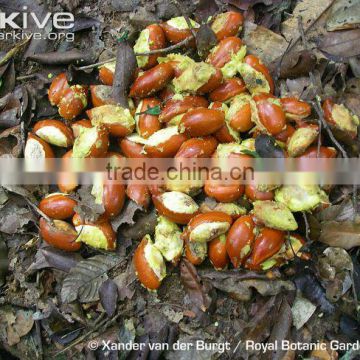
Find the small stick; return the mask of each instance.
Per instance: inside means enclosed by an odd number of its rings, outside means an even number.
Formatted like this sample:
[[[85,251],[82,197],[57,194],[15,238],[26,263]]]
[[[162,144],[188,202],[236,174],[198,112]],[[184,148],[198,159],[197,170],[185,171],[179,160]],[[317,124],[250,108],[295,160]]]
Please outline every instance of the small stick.
[[[336,139],[326,121],[325,122],[323,111],[322,111],[320,99],[318,95],[316,97],[316,102],[312,102],[313,105],[319,117],[320,122],[322,126],[326,131],[328,135],[334,144],[341,153],[344,158],[348,158],[348,156],[346,152],[339,142]],[[312,73],[309,74],[312,75]]]
[[[122,315],[123,315],[129,311],[125,310],[120,312],[114,317],[109,321],[106,319],[103,320],[105,321],[101,321],[91,330],[77,339],[72,343],[63,349],[54,354],[57,356],[69,350],[78,344],[85,340],[92,334],[104,326],[104,330],[105,330],[111,325]]]
[[[44,213],[34,204],[28,199],[25,196],[24,198],[37,214],[44,218],[48,223],[53,224],[53,220],[51,219]]]
[[[148,52],[140,53],[135,53],[135,56],[146,56],[156,54],[165,53],[170,52],[188,44],[193,37],[194,36],[190,36],[178,43],[168,47],[167,48],[159,49],[152,50]],[[87,70],[112,62],[116,61],[116,57],[115,57],[99,62],[93,64],[80,67],[75,67],[76,70]]]
[[[310,237],[309,239],[310,228],[306,213],[303,211],[302,210],[302,215],[304,220],[305,226],[305,236],[308,243],[312,242],[311,241]]]
[[[316,92],[316,85],[315,78],[313,72],[309,72],[309,76],[310,80],[315,92],[316,103],[312,101],[313,106],[319,117],[319,137],[320,139],[321,129],[324,128],[332,141],[341,153],[344,158],[349,158],[346,152],[339,142],[337,141],[330,128],[326,121],[325,122],[323,111],[321,105],[321,100],[319,96]],[[301,15],[298,18],[298,26],[299,30],[305,49],[309,49],[309,47],[305,34],[303,27]],[[317,152],[317,158],[320,154],[320,142],[318,139]]]
[[[182,14],[185,19],[190,30],[194,38],[196,37],[196,34],[194,29],[189,18],[185,13],[184,9],[181,3],[177,0],[172,0],[173,2],[178,8]]]

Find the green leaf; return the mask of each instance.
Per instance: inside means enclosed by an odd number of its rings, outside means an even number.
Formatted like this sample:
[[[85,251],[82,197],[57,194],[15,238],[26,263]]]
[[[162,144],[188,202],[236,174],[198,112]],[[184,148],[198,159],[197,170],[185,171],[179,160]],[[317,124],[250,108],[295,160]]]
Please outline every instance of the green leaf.
[[[126,42],[124,41],[128,40],[129,32],[129,30],[125,30],[120,33],[120,37],[116,40],[119,42]]]
[[[161,111],[161,109],[160,105],[157,105],[153,107],[148,107],[148,109],[142,112],[136,113],[136,115],[140,115],[144,114],[153,115],[155,116],[160,115]]]
[[[244,149],[240,151],[242,152],[240,153],[244,153],[243,154],[251,156],[255,158],[261,158],[259,154],[255,151]]]

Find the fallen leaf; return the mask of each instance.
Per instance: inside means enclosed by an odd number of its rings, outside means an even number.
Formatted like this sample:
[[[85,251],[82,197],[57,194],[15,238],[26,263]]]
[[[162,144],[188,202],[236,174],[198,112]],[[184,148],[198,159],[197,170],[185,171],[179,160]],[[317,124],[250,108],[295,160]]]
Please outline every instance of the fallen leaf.
[[[255,350],[247,349],[245,345],[247,341],[254,341],[254,343],[258,343],[263,342],[270,336],[271,329],[276,318],[274,315],[278,313],[278,309],[280,305],[281,298],[278,296],[273,296],[268,300],[257,310],[255,315],[250,318],[240,335],[238,339],[233,339],[237,342],[236,347],[233,351],[234,358],[240,358],[246,353],[248,359],[250,354],[256,355],[257,353]]]
[[[349,64],[352,72],[355,77],[356,78],[360,78],[360,61],[358,57],[352,57],[350,58],[349,59]]]
[[[318,264],[318,270],[326,290],[326,295],[329,300],[333,302],[337,301],[351,288],[352,284],[351,273],[353,270],[353,264],[350,255],[343,248],[329,247],[323,252],[324,256],[320,257]]]
[[[126,344],[134,343],[136,335],[136,332],[133,319],[129,319],[125,319],[123,324],[120,329],[118,338],[119,342],[119,343]],[[132,350],[124,350],[119,353],[119,360],[125,360],[130,352]]]
[[[281,24],[281,32],[282,34],[288,42],[292,41],[292,45],[296,44],[300,37],[298,22],[298,17],[301,16],[304,30],[305,34],[310,29],[329,8],[335,0],[319,0],[315,2],[311,0],[304,0],[296,3],[296,5],[291,16]]]
[[[200,0],[197,5],[195,12],[194,12],[196,17],[199,21],[200,22],[206,22],[207,20],[210,16],[214,16],[219,10],[219,8],[215,0]]]
[[[77,191],[75,195],[78,203],[74,210],[76,211],[84,221],[94,222],[103,214],[105,210],[103,204],[95,203],[95,197],[91,194],[92,186],[81,186]]]
[[[360,27],[360,0],[339,0],[334,3],[331,10],[331,13],[327,20],[326,27],[328,31],[332,31],[348,29],[356,28]]]
[[[13,60],[10,60],[7,64],[0,67],[0,98],[1,98],[14,90],[15,86],[15,69]]]
[[[317,60],[315,55],[311,51],[305,50],[296,52],[292,52],[284,56],[281,62],[280,73],[280,78],[296,78],[307,75],[315,68]]]
[[[248,53],[253,54],[261,58],[262,62],[263,62],[267,65],[271,64],[275,60],[280,57],[284,54],[288,46],[287,42],[281,35],[277,34],[270,30],[262,26],[259,26],[253,23],[249,22],[245,22],[244,27],[244,31],[243,40],[247,47]]]
[[[360,224],[356,224],[351,221],[338,222],[336,221],[326,221],[321,224],[321,234],[319,240],[320,241],[330,246],[336,247],[340,247],[347,250],[360,245]]]
[[[27,272],[32,273],[33,271],[40,270],[46,268],[54,268],[65,272],[69,272],[71,268],[75,267],[78,261],[83,259],[79,254],[74,254],[50,247],[39,248],[35,256],[35,262],[30,265]]]
[[[146,234],[153,235],[157,221],[157,217],[155,209],[147,213],[143,213],[143,208],[132,201],[129,201],[125,206],[121,214],[111,221],[114,229],[115,230],[122,226],[121,231],[121,236],[133,240],[139,240],[143,238]]]
[[[341,318],[340,319],[340,326],[339,331],[346,336],[352,342],[356,342],[360,340],[360,323],[355,319],[352,317],[346,314],[342,314]]]
[[[279,344],[284,342],[283,341],[289,339],[290,332],[292,325],[292,317],[291,308],[286,298],[283,297],[281,305],[279,309],[279,315],[276,322],[275,322],[268,340],[268,343],[275,343]],[[265,359],[272,360],[282,360],[287,350],[283,350],[281,347],[272,351],[268,351],[266,355]]]
[[[19,343],[21,338],[26,335],[30,332],[34,324],[33,316],[33,312],[29,310],[25,310],[19,309],[14,313],[12,308],[8,307],[3,307],[0,312],[0,320],[5,329],[6,326],[7,341],[9,346],[13,346]]]
[[[29,208],[23,199],[19,199],[18,197],[11,197],[6,203],[4,207],[0,211],[0,216],[1,220],[0,227],[0,231],[9,234],[14,234],[22,231],[25,226],[31,222],[36,223],[37,220],[34,214]]]
[[[131,262],[127,267],[126,271],[116,276],[113,280],[115,284],[116,284],[118,288],[119,298],[122,302],[123,301],[127,298],[128,299],[132,299],[135,292],[135,288],[134,284],[136,280],[136,275]]]
[[[125,108],[129,108],[128,97],[128,90],[133,78],[134,73],[137,65],[136,58],[133,48],[126,42],[124,41],[119,43],[117,51],[116,59],[116,63],[113,86],[112,87],[112,98],[120,105]]]
[[[299,271],[295,277],[294,281],[298,290],[301,291],[302,295],[314,304],[320,307],[321,311],[325,313],[330,314],[334,312],[335,306],[326,298],[326,294],[324,289],[314,275],[310,270],[303,269]]]
[[[195,266],[190,263],[187,259],[183,258],[180,264],[180,277],[183,284],[189,297],[194,304],[204,312],[209,309],[212,302],[212,298],[209,294],[212,287],[209,282],[203,282],[199,275],[197,273]]]
[[[66,51],[59,51],[44,53],[38,53],[28,56],[28,59],[45,65],[67,65],[69,64],[84,65],[93,63],[97,58],[97,54],[89,48],[85,53],[85,51],[81,51],[77,49],[73,49]]]
[[[109,317],[113,316],[116,310],[118,297],[118,291],[117,286],[113,280],[109,279],[108,279],[104,282],[103,282],[99,289],[99,295],[101,304]]]
[[[22,143],[21,126],[19,125],[5,130],[0,133],[0,158],[9,157],[19,158],[22,153]]]
[[[64,280],[62,285],[61,294],[61,298],[64,303],[68,303],[74,301],[78,298],[80,302],[90,302],[99,300],[99,289],[103,282],[107,280],[107,272],[122,260],[120,258],[113,256],[97,255],[90,258],[79,262],[76,266],[72,268]]]
[[[297,330],[301,329],[306,323],[310,318],[316,310],[316,306],[314,305],[308,300],[300,295],[297,295],[291,309],[293,319],[293,323]]]
[[[255,147],[256,151],[262,159],[263,158],[281,158],[285,157],[284,152],[280,146],[278,145],[273,137],[265,134],[261,134],[255,138]]]
[[[210,51],[218,42],[218,41],[214,32],[208,24],[202,24],[196,33],[196,45],[199,56],[203,59],[205,59],[208,55]]]
[[[189,335],[183,333],[179,336],[178,343],[178,350],[173,350],[169,351],[166,355],[166,360],[205,360],[214,359],[215,354],[219,351],[212,348],[199,349],[196,345],[198,341],[206,342],[206,336],[205,331],[199,332]],[[220,338],[216,340],[220,342]]]
[[[253,289],[263,296],[271,296],[276,295],[282,292],[291,291],[295,290],[295,286],[292,282],[278,279],[272,280],[263,275],[255,273],[241,273],[233,271],[223,271],[221,272],[215,271],[206,272],[201,274],[203,278],[211,280],[212,285],[219,290],[229,294],[230,297],[240,301],[247,301],[251,299],[253,295]]]
[[[333,32],[326,34],[322,40],[319,45],[319,49],[326,54],[328,54],[342,58],[352,57],[360,54],[360,50],[357,45],[360,40],[360,29],[353,29],[355,30],[341,31]]]
[[[360,95],[360,78],[351,78],[347,80],[345,92],[349,94],[351,94]]]

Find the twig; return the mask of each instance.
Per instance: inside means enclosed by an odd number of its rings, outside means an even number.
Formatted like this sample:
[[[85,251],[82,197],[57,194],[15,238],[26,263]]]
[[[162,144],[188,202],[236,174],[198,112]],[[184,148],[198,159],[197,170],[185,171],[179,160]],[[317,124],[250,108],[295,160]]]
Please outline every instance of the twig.
[[[146,56],[156,54],[165,53],[170,52],[179,48],[185,45],[193,39],[193,36],[190,36],[178,43],[168,47],[167,48],[159,49],[152,50],[148,52],[139,53],[135,53],[135,56]],[[99,62],[93,64],[80,67],[75,67],[76,70],[87,70],[112,62],[116,61],[116,57],[115,57]]]
[[[38,77],[37,76],[37,73],[33,73],[35,74],[31,74],[17,77],[16,80],[19,81],[28,80],[34,78]]]
[[[194,29],[189,18],[186,14],[184,9],[181,3],[177,0],[172,0],[172,1],[178,8],[182,14],[185,19],[190,30],[194,38],[196,37],[196,34]]]
[[[32,33],[28,38],[21,42],[16,45],[4,55],[4,57],[0,59],[0,66],[2,66],[5,64],[19,52],[21,48],[29,42],[32,38]]]
[[[317,94],[316,98],[316,102],[312,101],[313,106],[319,117],[320,123],[322,126],[326,131],[328,135],[334,144],[341,153],[344,158],[348,158],[348,156],[346,152],[339,142],[337,141],[330,128],[326,121],[325,121],[323,112],[321,106],[321,102],[319,97]],[[311,72],[310,75],[314,75]]]
[[[43,347],[42,342],[41,327],[40,320],[35,320],[35,322],[36,336],[39,349],[39,358],[42,360],[43,358]],[[40,272],[37,272],[36,281],[37,286],[39,286],[40,280]],[[36,307],[36,311],[39,311],[39,308],[37,304]]]
[[[322,128],[324,128],[332,141],[341,153],[344,158],[349,158],[346,152],[339,142],[337,141],[330,128],[326,121],[325,122],[323,111],[321,105],[321,101],[320,97],[316,92],[316,84],[315,77],[313,72],[309,72],[309,78],[315,92],[315,96],[316,102],[312,101],[312,104],[319,117],[319,134],[317,150],[317,158],[320,154],[320,137]],[[300,34],[300,38],[302,39],[304,47],[309,50],[309,46],[306,38],[301,16],[298,16],[298,26]]]
[[[355,222],[357,215],[357,185],[355,184],[353,184],[353,188],[352,201],[354,210],[353,217],[353,221]]]
[[[34,204],[27,198],[25,197],[23,197],[28,203],[36,213],[45,219],[48,223],[53,224],[53,220],[51,219],[44,213]]]
[[[166,48],[160,49],[150,50],[152,51],[141,53],[135,53],[135,56],[144,56],[162,53],[166,52],[170,52],[179,48],[185,45],[193,39],[193,36],[190,36],[178,43],[170,46]]]
[[[353,268],[350,272],[351,279],[352,283],[352,288],[354,299],[356,311],[358,320],[359,320],[359,305],[358,298],[355,285],[354,273],[354,269]]]
[[[88,332],[77,339],[65,348],[54,354],[55,357],[69,350],[78,344],[85,340],[91,335],[103,327],[103,330],[105,330],[111,325],[122,315],[126,314],[129,310],[125,310],[120,312],[114,317],[111,320],[105,319],[97,324],[92,330],[88,331]]]
[[[302,215],[304,220],[305,226],[305,237],[308,243],[312,242],[311,241],[310,236],[309,238],[310,228],[306,213],[303,210]]]

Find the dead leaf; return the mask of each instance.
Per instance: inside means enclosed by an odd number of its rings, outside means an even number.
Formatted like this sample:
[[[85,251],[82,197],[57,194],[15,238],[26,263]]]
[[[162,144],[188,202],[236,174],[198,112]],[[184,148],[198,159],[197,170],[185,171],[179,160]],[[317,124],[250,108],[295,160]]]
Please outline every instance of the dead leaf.
[[[21,126],[20,125],[7,129],[0,133],[0,158],[5,157],[10,157],[19,158],[22,153],[22,143]]]
[[[248,53],[253,54],[261,58],[263,62],[267,65],[271,64],[275,60],[280,57],[284,54],[288,46],[287,42],[281,35],[277,34],[270,30],[262,26],[259,26],[253,23],[249,22],[245,22],[244,27],[244,33],[243,38],[244,42],[247,46]]]
[[[35,256],[35,262],[30,265],[27,272],[31,273],[34,271],[46,268],[54,268],[61,271],[68,272],[76,265],[78,261],[82,260],[81,254],[74,254],[57,249],[50,247],[43,247],[38,250]]]
[[[99,204],[95,202],[95,197],[91,194],[92,186],[81,186],[77,191],[75,196],[76,196],[78,203],[75,210],[80,216],[84,221],[94,222],[105,212],[103,204]]]
[[[95,52],[90,49],[86,52],[75,49],[70,50],[61,52],[61,51],[42,53],[37,53],[29,56],[28,59],[45,65],[66,65],[70,64],[83,65],[90,64],[96,61],[97,55]]]
[[[62,285],[61,294],[61,298],[64,303],[69,303],[76,300],[78,297],[80,302],[90,302],[99,300],[99,289],[103,282],[107,280],[107,272],[122,260],[120,258],[113,256],[97,255],[90,258],[79,262],[76,266],[72,268],[64,280]]]
[[[326,221],[321,224],[321,234],[319,240],[320,241],[330,246],[336,247],[340,247],[347,250],[360,245],[360,224],[356,224],[351,221],[338,222],[336,221]]]
[[[302,295],[314,304],[320,307],[321,311],[327,314],[332,314],[335,310],[335,306],[327,299],[325,291],[313,273],[313,272],[308,269],[300,268],[295,276],[294,281],[298,290],[301,291]]]
[[[309,30],[329,8],[335,0],[319,0],[315,2],[312,0],[304,0],[296,3],[296,5],[291,16],[281,24],[281,32],[282,34],[288,42],[292,41],[292,46],[295,45],[300,38],[298,23],[298,17],[301,16],[302,20],[303,26],[305,33]]]
[[[273,327],[269,338],[267,343],[275,343],[280,344],[285,340],[289,340],[290,332],[292,325],[292,317],[291,308],[286,298],[283,297],[281,305],[279,309],[279,315]],[[283,360],[286,350],[281,349],[281,347],[273,351],[268,351],[266,355],[265,359],[272,360]]]
[[[134,343],[136,335],[136,330],[135,328],[133,319],[132,318],[130,319],[125,319],[123,324],[120,329],[118,337],[118,341],[123,344],[125,344]],[[129,350],[124,350],[119,353],[119,360],[125,360],[130,352]]]
[[[197,5],[195,13],[195,15],[200,22],[206,22],[207,20],[210,16],[214,16],[219,10],[219,8],[215,0],[200,0]]]
[[[360,78],[360,61],[359,57],[353,57],[349,58],[349,64],[352,72],[356,79]]]
[[[112,89],[112,98],[120,105],[125,108],[129,108],[128,97],[128,90],[133,78],[134,73],[137,65],[135,54],[133,48],[126,42],[124,41],[119,43],[117,51],[116,59],[116,63],[113,86]]]
[[[196,33],[196,45],[199,56],[204,59],[207,57],[210,51],[218,42],[218,41],[214,32],[208,24],[202,24]]]
[[[295,299],[294,303],[291,309],[293,319],[293,323],[297,330],[301,329],[306,323],[310,318],[316,310],[316,306],[314,305],[308,300],[300,295],[297,295]]]
[[[116,285],[117,285],[119,296],[120,301],[124,301],[126,299],[132,299],[135,292],[135,286],[136,276],[131,262],[127,267],[126,271],[116,276],[113,280]]]
[[[281,63],[280,72],[280,78],[296,78],[307,75],[315,68],[316,62],[316,56],[312,52],[307,50],[296,52],[292,52],[284,56]]]
[[[14,313],[10,307],[5,307],[0,311],[0,315],[1,323],[6,326],[7,340],[9,346],[13,346],[20,342],[21,338],[30,332],[34,324],[33,316],[33,312],[29,310],[18,310]]]
[[[147,234],[153,235],[157,219],[155,209],[148,213],[144,213],[142,207],[138,205],[134,202],[130,200],[125,205],[122,213],[112,220],[112,225],[115,231],[121,226],[124,225],[121,229],[121,235],[126,238],[134,240],[139,240]]]
[[[104,282],[103,282],[99,289],[99,295],[101,304],[109,317],[113,316],[116,310],[118,297],[118,291],[117,286],[113,280],[109,279],[108,279]]]
[[[183,258],[180,264],[180,277],[188,295],[193,303],[204,312],[209,309],[212,302],[212,298],[209,294],[212,287],[209,282],[203,282],[199,275],[197,273],[195,266],[190,263],[187,259]]]
[[[0,216],[1,220],[0,227],[0,231],[9,234],[14,234],[22,231],[25,226],[30,222],[36,223],[37,220],[34,214],[29,208],[23,199],[20,199],[17,197],[12,196],[6,203],[0,211]]]
[[[323,252],[324,256],[320,257],[318,264],[319,272],[326,289],[326,295],[329,300],[335,302],[339,300],[352,286],[351,272],[353,271],[353,264],[350,256],[343,248],[329,247]]]
[[[208,271],[202,275],[203,278],[211,280],[211,284],[217,289],[229,294],[230,297],[240,301],[247,301],[251,299],[253,295],[253,290],[255,290],[263,296],[272,296],[285,291],[292,291],[296,289],[292,282],[279,279],[271,280],[264,275],[261,274],[248,272],[244,273],[240,273],[236,271],[224,271],[220,272],[214,271]]]
[[[353,29],[355,30],[341,31],[333,32],[326,34],[322,41],[321,41],[319,45],[319,49],[326,54],[342,58],[352,57],[360,54],[360,50],[358,46],[357,46],[360,40],[360,29]]]
[[[0,67],[0,98],[6,95],[14,90],[15,84],[15,69],[13,60],[10,60],[7,64]]]
[[[328,18],[326,25],[327,31],[332,31],[348,29],[356,28],[360,27],[360,0],[337,0],[332,7],[330,16]]]

